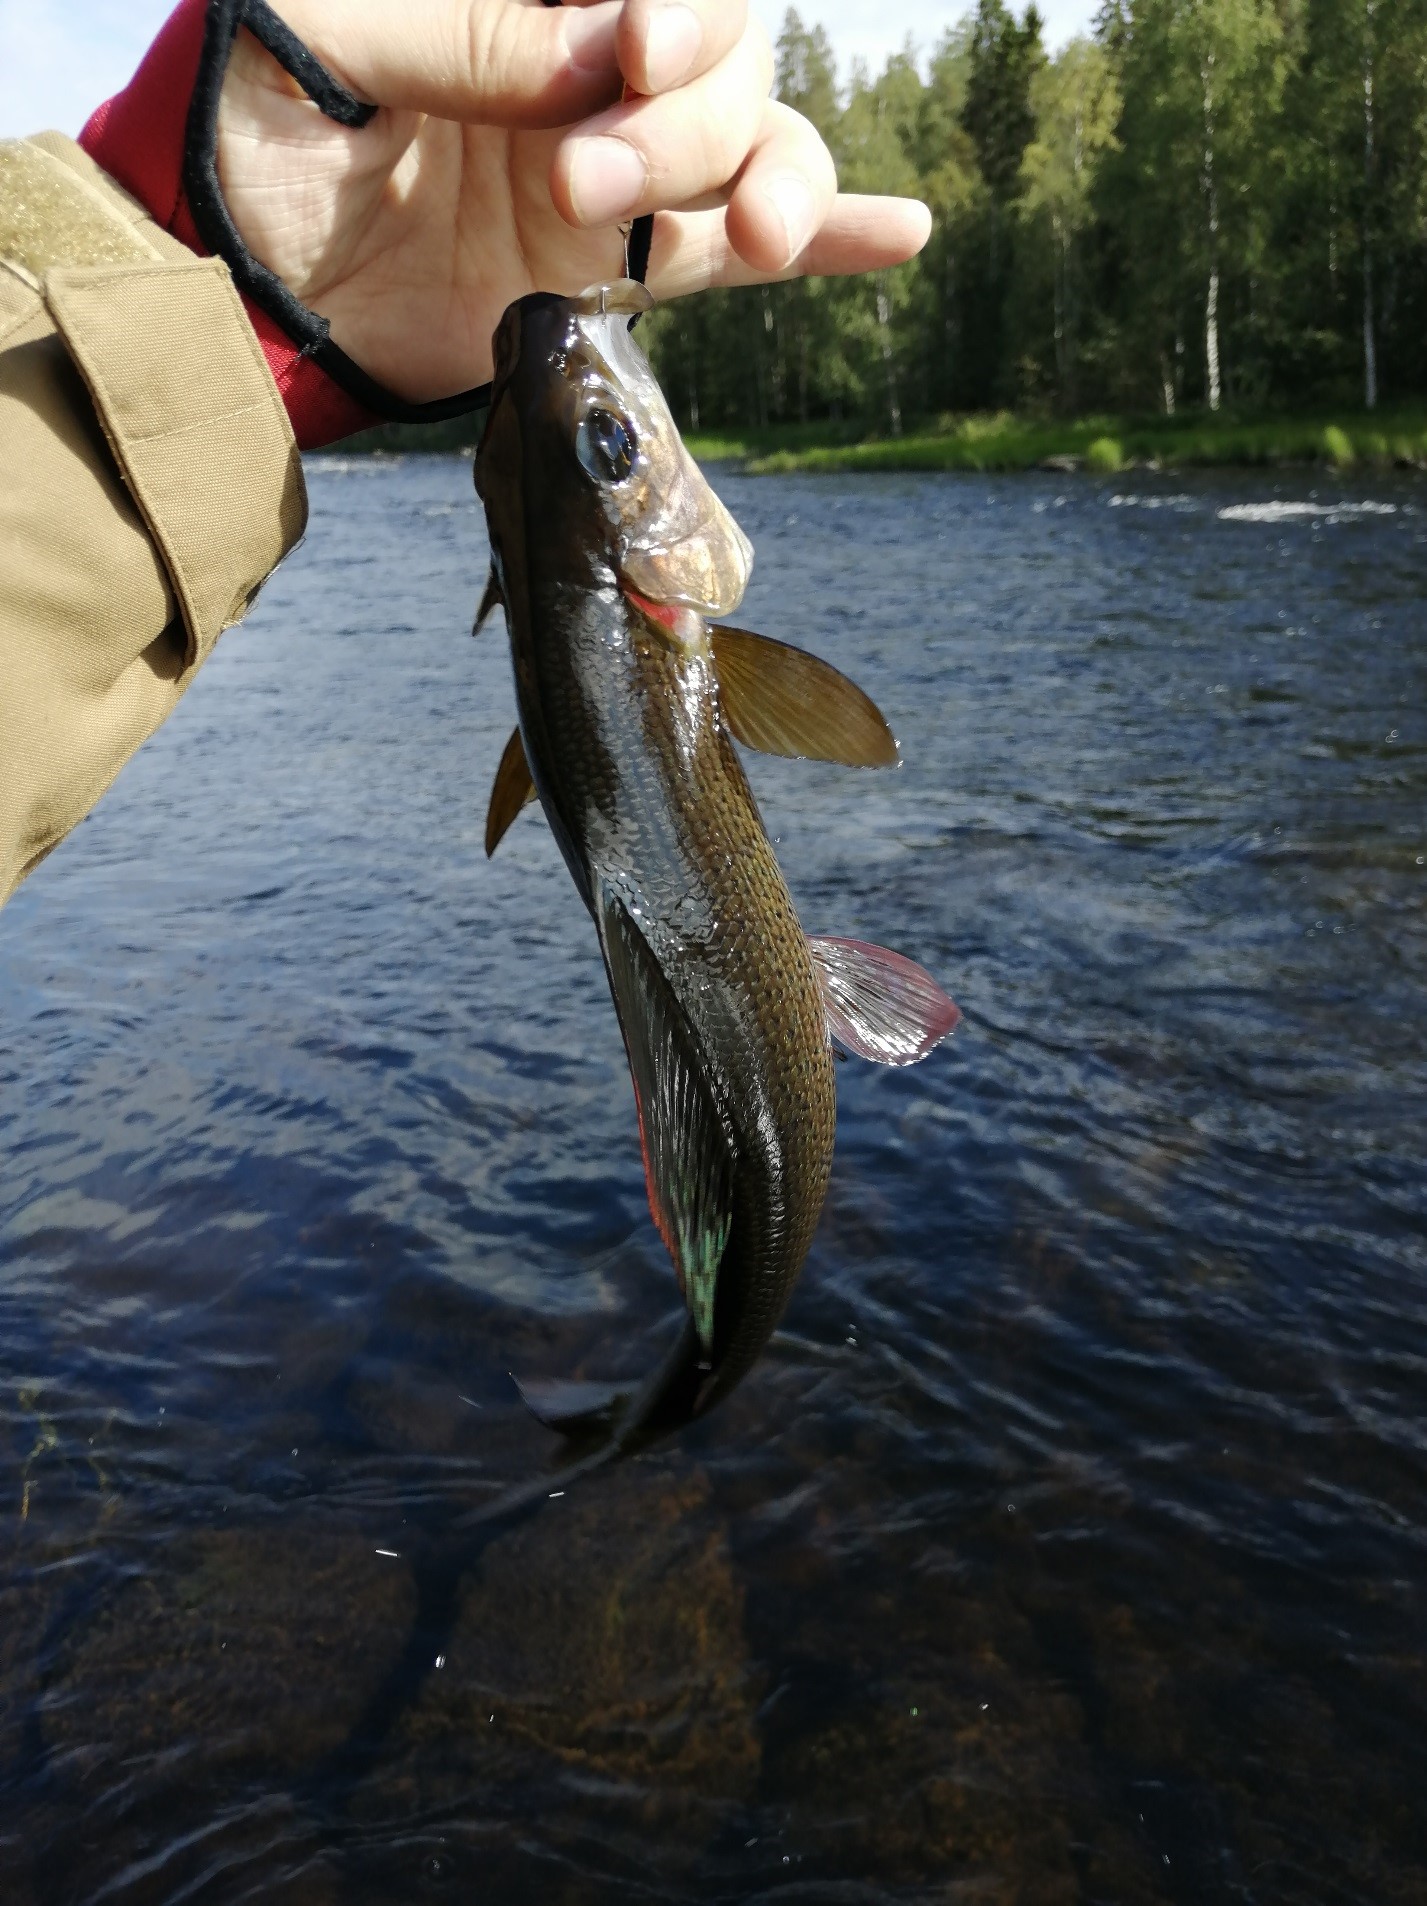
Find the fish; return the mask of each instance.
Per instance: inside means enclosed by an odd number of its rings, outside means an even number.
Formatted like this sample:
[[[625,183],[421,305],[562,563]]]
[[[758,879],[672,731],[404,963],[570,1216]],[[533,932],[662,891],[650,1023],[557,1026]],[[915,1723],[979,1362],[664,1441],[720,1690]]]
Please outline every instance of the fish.
[[[527,1380],[520,1392],[542,1422],[572,1438],[597,1437],[604,1453],[630,1451],[707,1413],[751,1369],[782,1315],[813,1239],[829,1182],[836,1120],[834,1047],[892,1066],[918,1062],[955,1028],[961,1014],[933,978],[912,960],[853,939],[805,935],[735,746],[862,767],[895,766],[899,749],[880,709],[844,674],[801,648],[729,624],[749,584],[753,548],[686,448],[632,325],[653,301],[642,284],[620,279],[573,297],[534,292],[508,307],[495,333],[492,401],[473,471],[488,527],[492,567],[475,626],[503,607],[511,647],[518,721],[498,765],[486,820],[488,856],[527,805],[538,802],[597,935],[632,1077],[649,1207],[674,1267],[686,1312],[679,1338],[642,1388]]]

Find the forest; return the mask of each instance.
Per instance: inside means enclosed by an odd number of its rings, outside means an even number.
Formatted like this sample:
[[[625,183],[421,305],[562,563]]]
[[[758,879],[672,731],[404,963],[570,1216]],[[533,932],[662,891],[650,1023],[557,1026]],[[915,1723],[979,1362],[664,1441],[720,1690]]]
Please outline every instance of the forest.
[[[790,9],[777,45],[777,92],[816,123],[834,152],[845,189],[916,193],[934,210],[933,236],[918,260],[866,279],[798,281],[689,299],[656,312],[646,338],[681,425],[699,432],[825,423],[896,438],[915,422],[995,409],[1062,419],[1097,411],[1163,416],[1345,404],[1368,410],[1422,398],[1427,382],[1427,0],[1107,0],[1093,33],[1049,55],[1034,4],[1019,16],[999,0],[984,0],[923,59],[910,45],[875,76],[858,64],[840,74],[827,34]]]

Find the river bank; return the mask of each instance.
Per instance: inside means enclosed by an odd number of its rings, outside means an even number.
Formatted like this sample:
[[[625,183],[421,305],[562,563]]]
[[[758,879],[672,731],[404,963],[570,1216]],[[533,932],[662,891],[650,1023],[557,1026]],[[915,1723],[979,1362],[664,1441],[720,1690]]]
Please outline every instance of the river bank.
[[[1340,410],[1280,415],[1239,412],[1187,412],[1175,417],[1094,416],[1070,420],[1030,417],[1009,412],[972,414],[917,422],[898,438],[869,434],[859,423],[823,421],[739,430],[687,432],[686,443],[699,460],[737,462],[751,474],[846,471],[1021,471],[1042,468],[1109,474],[1130,467],[1251,467],[1316,464],[1335,469],[1427,466],[1427,408],[1407,406],[1373,412]],[[473,452],[483,420],[474,415],[430,426],[382,425],[364,433],[342,448],[357,451]]]
[[[900,437],[857,438],[832,426],[805,426],[745,433],[690,433],[689,448],[702,460],[737,459],[752,474],[846,471],[1015,471],[1046,468],[1109,474],[1131,467],[1322,465],[1340,470],[1356,467],[1427,467],[1427,411],[1407,409],[1278,416],[1226,413],[1147,418],[1096,416],[1073,420],[1034,419],[1009,413],[967,415],[916,426]]]

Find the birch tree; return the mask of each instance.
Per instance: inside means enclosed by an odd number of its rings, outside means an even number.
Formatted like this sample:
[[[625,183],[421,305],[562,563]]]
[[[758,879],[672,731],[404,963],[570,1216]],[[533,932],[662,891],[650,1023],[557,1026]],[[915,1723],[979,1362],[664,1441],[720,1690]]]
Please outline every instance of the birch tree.
[[[1041,240],[1048,241],[1052,267],[1052,331],[1057,385],[1063,405],[1072,409],[1076,403],[1081,296],[1078,244],[1094,216],[1091,188],[1105,154],[1115,146],[1121,102],[1109,56],[1101,45],[1083,38],[1075,40],[1034,76],[1030,96],[1037,130],[1022,160],[1020,209],[1032,232],[1039,224]]]
[[[1016,403],[1074,409],[1399,401],[1427,388],[1427,0],[1106,0],[1094,35],[1045,62],[1034,10],[981,0],[929,53],[910,47],[876,72],[839,76],[827,32],[790,11],[777,50],[779,94],[819,125],[850,189],[915,192],[933,206],[934,236],[920,259],[880,277],[802,281],[705,295],[659,310],[640,332],[652,345],[680,421],[709,428],[834,420],[894,432],[931,413]]]

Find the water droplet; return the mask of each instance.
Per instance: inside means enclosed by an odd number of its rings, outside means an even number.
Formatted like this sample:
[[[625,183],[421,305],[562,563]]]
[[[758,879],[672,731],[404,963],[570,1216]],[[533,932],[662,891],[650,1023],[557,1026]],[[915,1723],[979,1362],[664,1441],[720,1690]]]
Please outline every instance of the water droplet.
[[[434,1666],[437,1670],[444,1668],[446,1661],[446,1656],[443,1653],[435,1658]]]

